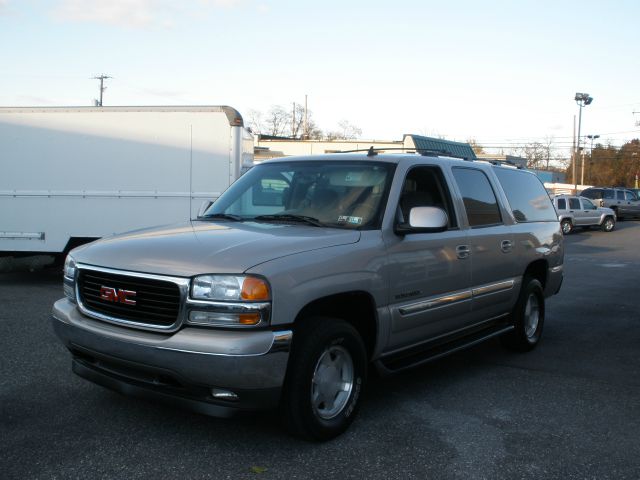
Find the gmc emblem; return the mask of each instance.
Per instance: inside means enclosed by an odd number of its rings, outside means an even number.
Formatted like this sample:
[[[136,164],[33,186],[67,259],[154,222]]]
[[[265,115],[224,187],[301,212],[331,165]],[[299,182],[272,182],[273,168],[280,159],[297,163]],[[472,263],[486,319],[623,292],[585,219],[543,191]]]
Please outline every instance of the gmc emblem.
[[[136,305],[136,301],[129,297],[136,297],[136,292],[122,289],[117,289],[110,287],[105,286],[101,286],[100,291],[100,298],[106,301],[117,303],[121,303],[129,305]]]

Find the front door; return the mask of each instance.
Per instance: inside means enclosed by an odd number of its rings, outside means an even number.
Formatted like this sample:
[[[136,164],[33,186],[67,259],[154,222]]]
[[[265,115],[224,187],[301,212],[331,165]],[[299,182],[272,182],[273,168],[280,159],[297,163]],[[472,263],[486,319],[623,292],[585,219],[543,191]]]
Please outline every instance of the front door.
[[[461,328],[467,324],[471,309],[471,299],[470,282],[471,262],[467,244],[467,232],[460,227],[442,171],[437,166],[415,166],[407,172],[402,192],[397,202],[397,223],[407,223],[411,208],[419,206],[435,206],[445,210],[449,218],[449,227],[446,232],[430,233],[410,233],[403,236],[393,236],[386,239],[389,263],[390,285],[390,296],[389,301],[392,318],[388,347],[392,350],[423,342]]]

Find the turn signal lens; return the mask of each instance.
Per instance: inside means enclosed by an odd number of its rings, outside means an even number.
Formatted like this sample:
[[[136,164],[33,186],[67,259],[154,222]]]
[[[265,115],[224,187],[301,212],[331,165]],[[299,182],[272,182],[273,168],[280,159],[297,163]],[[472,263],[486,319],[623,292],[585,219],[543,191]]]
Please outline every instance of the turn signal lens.
[[[270,298],[270,294],[268,285],[265,280],[254,277],[245,277],[242,285],[241,296],[242,300],[259,301],[268,301]]]
[[[239,317],[239,324],[244,325],[257,325],[260,321],[261,317],[259,313],[250,313],[248,314],[240,314]]]

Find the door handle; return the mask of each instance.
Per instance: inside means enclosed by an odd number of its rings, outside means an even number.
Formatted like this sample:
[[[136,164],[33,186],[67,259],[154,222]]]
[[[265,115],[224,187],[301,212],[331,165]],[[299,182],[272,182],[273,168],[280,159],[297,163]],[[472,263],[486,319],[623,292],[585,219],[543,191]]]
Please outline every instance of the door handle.
[[[512,249],[513,245],[511,241],[509,240],[503,240],[501,243],[501,250],[506,253],[510,252]]]
[[[456,253],[458,258],[461,259],[465,259],[469,257],[471,252],[469,246],[465,245],[460,245],[456,247]]]

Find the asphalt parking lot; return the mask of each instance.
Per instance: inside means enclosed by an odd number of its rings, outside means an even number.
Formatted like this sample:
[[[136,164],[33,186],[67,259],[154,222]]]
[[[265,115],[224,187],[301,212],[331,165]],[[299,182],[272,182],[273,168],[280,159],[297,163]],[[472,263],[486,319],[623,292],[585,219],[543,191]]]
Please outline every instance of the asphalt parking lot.
[[[346,434],[323,445],[291,439],[281,430],[275,415],[265,414],[227,420],[206,417],[152,403],[124,397],[75,377],[70,370],[70,356],[53,335],[48,316],[52,303],[62,296],[61,275],[57,270],[0,274],[0,475],[4,478],[266,478],[364,478],[505,479],[521,478],[638,479],[640,475],[640,267],[640,222],[620,222],[614,232],[584,231],[566,237],[565,279],[561,294],[549,300],[543,343],[530,354],[513,354],[502,349],[497,340],[394,377],[371,381],[359,417]]]

